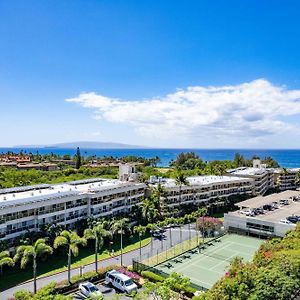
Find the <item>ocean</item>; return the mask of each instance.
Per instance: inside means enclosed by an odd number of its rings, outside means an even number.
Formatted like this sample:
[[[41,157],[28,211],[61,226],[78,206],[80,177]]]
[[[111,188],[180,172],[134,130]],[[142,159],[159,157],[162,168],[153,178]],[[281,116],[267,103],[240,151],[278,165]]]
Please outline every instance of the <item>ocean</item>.
[[[281,167],[292,168],[300,168],[300,149],[296,150],[254,149],[164,149],[160,148],[136,149],[85,149],[81,148],[81,154],[84,156],[91,156],[95,155],[99,157],[108,156],[119,157],[131,155],[149,158],[157,156],[161,159],[160,166],[168,166],[170,161],[177,158],[176,157],[179,153],[184,152],[193,151],[205,161],[218,160],[232,160],[237,152],[241,154],[246,158],[249,159],[256,155],[262,158],[270,156],[277,161]],[[67,154],[74,155],[76,150],[77,149],[49,148],[0,148],[0,153],[5,153],[8,151],[20,152],[21,150],[34,153],[38,150],[40,154],[52,153],[50,152],[61,155]]]

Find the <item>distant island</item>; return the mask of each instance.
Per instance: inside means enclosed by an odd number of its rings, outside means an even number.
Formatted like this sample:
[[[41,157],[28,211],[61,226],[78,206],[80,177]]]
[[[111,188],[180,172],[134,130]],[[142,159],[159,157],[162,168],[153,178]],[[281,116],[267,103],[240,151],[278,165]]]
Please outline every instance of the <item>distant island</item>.
[[[19,145],[14,147],[17,148],[54,148],[63,149],[74,148],[79,147],[85,149],[136,149],[149,148],[149,147],[134,145],[120,143],[110,142],[105,142],[85,141],[77,141],[79,142],[74,142],[60,143],[48,145]]]

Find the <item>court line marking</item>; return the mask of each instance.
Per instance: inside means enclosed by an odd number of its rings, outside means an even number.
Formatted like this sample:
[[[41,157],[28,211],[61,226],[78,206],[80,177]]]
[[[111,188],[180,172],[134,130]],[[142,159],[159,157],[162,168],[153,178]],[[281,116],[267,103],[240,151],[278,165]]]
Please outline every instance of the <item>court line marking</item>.
[[[204,259],[207,259],[207,256],[201,252],[197,254],[197,257],[196,255],[194,261],[196,264],[196,262],[198,263]],[[190,261],[190,263],[186,265],[181,266],[181,267],[180,269],[180,265],[178,269],[181,271],[186,270],[188,268],[190,268],[192,261]],[[215,253],[215,252],[223,249],[229,246],[230,244],[230,242],[226,242],[228,243],[222,247],[220,247],[211,252],[211,253]],[[208,268],[205,269],[209,270]]]

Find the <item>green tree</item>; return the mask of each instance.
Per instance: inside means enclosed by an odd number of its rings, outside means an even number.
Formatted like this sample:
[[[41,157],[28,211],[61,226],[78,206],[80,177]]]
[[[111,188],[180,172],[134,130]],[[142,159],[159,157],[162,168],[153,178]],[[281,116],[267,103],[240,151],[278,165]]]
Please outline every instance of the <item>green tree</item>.
[[[55,238],[54,243],[54,248],[56,249],[60,247],[66,247],[67,249],[68,263],[68,280],[71,284],[70,268],[71,270],[71,262],[72,254],[76,257],[79,253],[79,245],[86,245],[86,239],[84,238],[79,237],[77,233],[64,230]]]
[[[134,233],[137,233],[139,237],[139,248],[140,260],[141,262],[142,254],[142,248],[141,239],[143,235],[144,235],[146,231],[146,227],[142,226],[143,225],[138,225],[133,228]]]
[[[98,252],[103,246],[104,238],[110,235],[110,232],[106,230],[102,224],[98,222],[97,224],[96,224],[91,228],[86,229],[84,232],[84,236],[87,240],[89,239],[93,239],[95,242],[95,269],[97,273],[98,271]]]
[[[10,266],[10,267],[14,266],[14,262],[12,258],[11,259],[9,251],[4,251],[0,252],[0,277],[2,274],[4,265],[5,266]]]
[[[300,184],[300,170],[296,175],[295,180],[297,184]]]
[[[23,245],[18,247],[17,250],[16,254],[14,257],[14,261],[16,262],[20,261],[20,265],[22,269],[26,267],[31,260],[33,264],[33,275],[34,289],[34,293],[36,293],[37,289],[36,281],[37,275],[37,260],[39,257],[43,257],[47,255],[54,253],[52,247],[46,244],[46,240],[42,238],[40,238],[32,245]]]
[[[112,226],[111,230],[112,229],[113,234],[120,234],[120,244],[121,256],[120,254],[121,262],[121,267],[123,264],[123,236],[126,230],[130,230],[130,227],[128,221],[130,221],[126,218],[122,218],[122,219],[117,220],[113,222]]]
[[[178,184],[179,188],[179,203],[181,203],[182,193],[182,186],[186,186],[190,184],[189,183],[186,176],[185,175],[181,170],[178,170],[175,177],[175,182],[177,186]]]
[[[142,215],[144,219],[148,222],[153,223],[158,219],[160,215],[155,203],[156,203],[156,201],[152,195],[149,197],[144,199],[142,205]]]
[[[77,147],[75,158],[76,158],[76,169],[79,169],[81,167],[82,161],[81,155],[79,147]]]

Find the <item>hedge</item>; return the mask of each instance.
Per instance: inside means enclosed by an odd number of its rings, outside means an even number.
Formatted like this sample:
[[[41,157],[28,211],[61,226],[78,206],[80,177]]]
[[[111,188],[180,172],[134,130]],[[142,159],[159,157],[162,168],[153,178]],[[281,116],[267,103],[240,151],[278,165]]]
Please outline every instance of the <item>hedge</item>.
[[[162,282],[166,279],[160,275],[154,273],[150,271],[142,271],[141,273],[142,277],[147,278],[149,281],[154,282]]]
[[[149,271],[142,271],[141,274],[142,276],[152,282],[162,282],[166,279],[164,277],[153,272]],[[174,291],[179,293],[183,291],[184,292],[186,296],[190,297],[190,298],[194,296],[194,294],[196,291],[196,289],[190,286],[183,288],[179,285],[175,285],[174,287]]]

